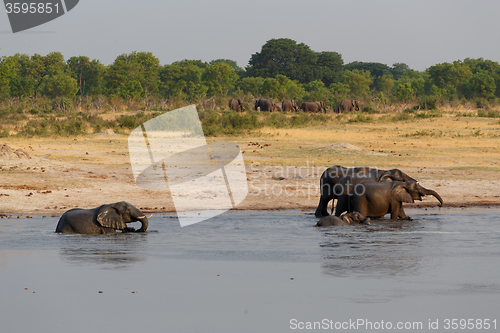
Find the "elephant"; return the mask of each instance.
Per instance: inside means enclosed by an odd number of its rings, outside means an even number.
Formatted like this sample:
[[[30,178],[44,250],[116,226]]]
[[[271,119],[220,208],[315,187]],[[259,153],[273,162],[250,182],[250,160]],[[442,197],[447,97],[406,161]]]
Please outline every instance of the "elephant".
[[[343,215],[339,217],[335,216],[327,216],[323,218],[317,222],[316,227],[339,226],[343,226],[359,224],[363,224],[370,225],[370,219],[364,216],[357,212],[352,212]]]
[[[338,114],[339,112],[340,114],[340,107],[338,106],[334,106],[333,108],[333,112]]]
[[[282,111],[282,105],[279,103],[275,103],[274,106],[274,111]]]
[[[260,111],[270,111],[270,112],[274,111],[274,105],[275,105],[273,101],[269,99],[259,99],[255,101],[254,108],[255,110],[259,110],[257,109],[260,108]]]
[[[426,189],[415,181],[409,181],[405,182],[397,181],[389,182],[376,182],[363,184],[363,192],[358,194],[354,193],[351,197],[352,203],[352,212],[358,212],[366,217],[381,218],[386,214],[391,213],[391,220],[406,219],[412,219],[405,215],[402,206],[402,202],[412,203],[416,200],[421,200],[424,195],[433,195],[439,202],[439,207],[443,206],[443,201],[439,194],[433,190]]]
[[[331,167],[324,171],[320,179],[320,189],[321,193],[320,197],[320,201],[314,215],[319,218],[329,215],[327,209],[329,201],[337,199],[342,195],[348,194],[344,192],[345,184],[345,178],[355,176],[362,179],[355,179],[359,182],[362,180],[366,182],[372,181],[373,182],[404,181],[417,181],[398,169],[385,170],[373,168],[362,167],[350,168],[346,168],[339,165]],[[335,215],[339,216],[341,212],[337,210]]]
[[[304,111],[305,112],[317,112],[320,110],[322,110],[326,112],[326,106],[324,102],[317,101],[319,102],[304,102],[300,105],[300,109]]]
[[[297,111],[298,108],[296,103],[295,100],[283,100],[282,103],[282,110],[285,111]]]
[[[60,218],[55,231],[59,233],[84,234],[104,234],[115,233],[117,229],[123,232],[145,232],[148,227],[148,219],[139,209],[128,203],[123,201],[118,203],[107,204],[91,209],[84,209],[76,208],[66,211]],[[138,221],[142,223],[141,228],[137,230],[125,224]]]
[[[342,100],[339,106],[340,113],[341,112],[346,111],[350,111],[354,110],[358,111],[360,110],[359,105],[359,101],[355,100],[351,100],[346,99]]]
[[[231,99],[228,104],[228,105],[231,110],[238,111],[243,111],[243,102],[240,100],[242,99]]]

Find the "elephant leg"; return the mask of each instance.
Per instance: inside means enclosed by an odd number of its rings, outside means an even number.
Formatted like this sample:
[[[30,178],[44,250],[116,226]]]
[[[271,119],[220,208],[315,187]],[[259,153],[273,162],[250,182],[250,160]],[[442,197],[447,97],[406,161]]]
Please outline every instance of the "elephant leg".
[[[329,216],[327,208],[328,204],[331,199],[330,197],[323,195],[320,197],[320,201],[316,210],[315,215],[315,216],[319,218],[321,217]]]
[[[351,202],[351,207],[350,211],[353,212],[357,212],[366,217],[367,217],[371,216],[370,211],[369,213],[368,206],[369,206],[367,198],[364,196],[357,196],[355,195],[350,198]]]
[[[404,209],[401,204],[401,207],[399,211],[398,217],[400,218],[398,219],[405,220],[409,220],[409,221],[413,220],[413,218],[409,216],[406,215],[404,211]]]
[[[335,208],[335,216],[339,216],[344,212],[352,212],[350,203],[350,199],[348,195],[342,195],[338,197],[337,204]]]
[[[404,212],[402,208],[402,203],[393,201],[390,208],[391,218],[392,220],[397,221],[401,212],[402,210],[404,215]]]

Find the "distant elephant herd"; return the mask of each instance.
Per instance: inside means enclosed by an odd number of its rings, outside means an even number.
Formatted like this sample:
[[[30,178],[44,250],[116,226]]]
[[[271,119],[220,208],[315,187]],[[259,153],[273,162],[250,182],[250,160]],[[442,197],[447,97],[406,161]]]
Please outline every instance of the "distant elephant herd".
[[[281,102],[275,102],[270,99],[256,99],[254,102],[254,110],[266,111],[270,112],[277,111],[295,111],[301,110],[305,112],[322,112],[326,113],[327,108],[326,104],[322,101],[308,102],[304,102],[298,105],[295,100],[284,100]],[[334,113],[340,113],[347,111],[360,110],[359,105],[359,101],[355,100],[344,99],[339,105],[333,108]],[[240,99],[231,99],[228,104],[229,109],[240,112],[243,111],[243,101]]]
[[[390,214],[392,220],[412,220],[405,213],[401,203],[412,203],[416,200],[422,200],[422,196],[433,195],[439,202],[439,206],[443,206],[443,200],[437,192],[424,188],[413,178],[398,169],[385,170],[365,167],[348,168],[339,165],[328,168],[324,171],[320,179],[320,201],[314,215],[321,220],[315,225],[319,227],[346,225],[370,224],[370,218],[383,218],[385,214]],[[86,234],[102,234],[115,233],[117,229],[126,232],[145,232],[148,227],[148,217],[134,206],[126,202],[118,202],[111,204],[107,204],[91,209],[83,209],[77,208],[66,211],[60,218],[55,231],[59,233]],[[329,215],[327,207],[331,200],[337,200],[334,215]],[[126,225],[133,222],[141,222],[141,227],[137,230]],[[332,202],[332,214],[334,210],[334,203]]]
[[[392,220],[412,220],[405,213],[401,203],[412,203],[416,200],[422,200],[422,196],[433,195],[439,202],[440,207],[444,202],[437,192],[424,188],[413,178],[398,169],[384,170],[364,167],[348,168],[338,165],[326,169],[320,179],[321,194],[319,203],[315,213],[316,218],[322,218],[316,225],[321,226],[360,224],[369,224],[370,218],[383,218],[385,214],[390,214]],[[335,216],[330,216],[327,209],[328,203],[332,200],[337,200],[335,207]],[[332,202],[332,215],[334,206]]]

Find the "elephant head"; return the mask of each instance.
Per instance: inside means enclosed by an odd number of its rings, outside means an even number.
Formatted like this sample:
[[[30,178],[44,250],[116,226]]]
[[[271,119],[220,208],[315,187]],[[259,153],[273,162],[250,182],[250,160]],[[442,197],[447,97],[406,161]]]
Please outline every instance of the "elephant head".
[[[430,195],[434,196],[440,203],[439,206],[440,208],[443,204],[443,201],[439,194],[432,190],[427,189],[423,187],[414,181],[409,181],[407,182],[400,182],[393,188],[392,193],[393,197],[399,201],[399,202],[414,203],[415,199],[421,201],[423,196]]]
[[[97,212],[97,222],[102,226],[106,228],[111,228],[119,230],[127,230],[127,225],[125,224],[138,221],[142,223],[142,227],[136,231],[139,232],[143,232],[147,230],[148,226],[148,218],[138,209],[125,201],[115,203],[104,205],[99,208]]]
[[[350,224],[370,224],[370,218],[366,217],[361,214],[357,212],[350,212],[352,213],[348,213],[340,217],[343,219],[343,220]]]
[[[378,182],[403,181],[401,182],[417,182],[417,181],[400,170],[398,169],[392,169],[390,170],[385,171],[378,177]]]
[[[358,111],[360,110],[359,105],[359,101],[355,100],[352,100],[352,105],[355,110]]]

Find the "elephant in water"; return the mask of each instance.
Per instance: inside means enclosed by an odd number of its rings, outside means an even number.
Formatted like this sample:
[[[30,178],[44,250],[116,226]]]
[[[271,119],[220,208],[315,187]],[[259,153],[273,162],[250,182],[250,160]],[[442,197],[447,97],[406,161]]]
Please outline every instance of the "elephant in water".
[[[148,227],[148,219],[139,209],[128,203],[123,201],[118,203],[107,204],[91,209],[83,209],[77,208],[66,211],[60,218],[55,231],[59,233],[88,234],[102,234],[115,233],[117,229],[126,232],[130,232],[134,231],[141,232],[145,232]],[[136,222],[138,221],[142,223],[141,228],[137,230],[125,224],[128,223]]]
[[[344,195],[350,194],[346,192],[347,179],[350,177],[357,177],[350,184],[361,182],[377,182],[400,181],[417,181],[398,169],[385,170],[373,168],[362,167],[350,168],[346,168],[339,165],[331,167],[324,171],[320,179],[320,188],[321,194],[320,201],[314,215],[319,218],[329,215],[327,209],[328,204],[330,200],[334,201]],[[337,217],[343,212],[337,209],[336,212]]]
[[[231,99],[228,104],[228,105],[231,110],[238,111],[243,111],[243,102],[240,100],[242,99]]]
[[[414,181],[407,182],[393,181],[391,182],[383,182],[363,183],[363,192],[351,195],[352,205],[352,211],[358,212],[364,216],[376,218],[381,218],[386,214],[391,213],[391,220],[398,220],[398,218],[407,219],[412,219],[405,215],[402,206],[402,202],[412,203],[416,200],[422,200],[422,196],[430,195],[434,196],[439,202],[440,208],[444,202],[437,192],[425,188]]]
[[[370,219],[364,216],[357,212],[352,212],[346,214],[339,217],[335,216],[327,216],[321,219],[316,225],[317,227],[338,226],[345,226],[350,225],[365,224],[370,225]]]

